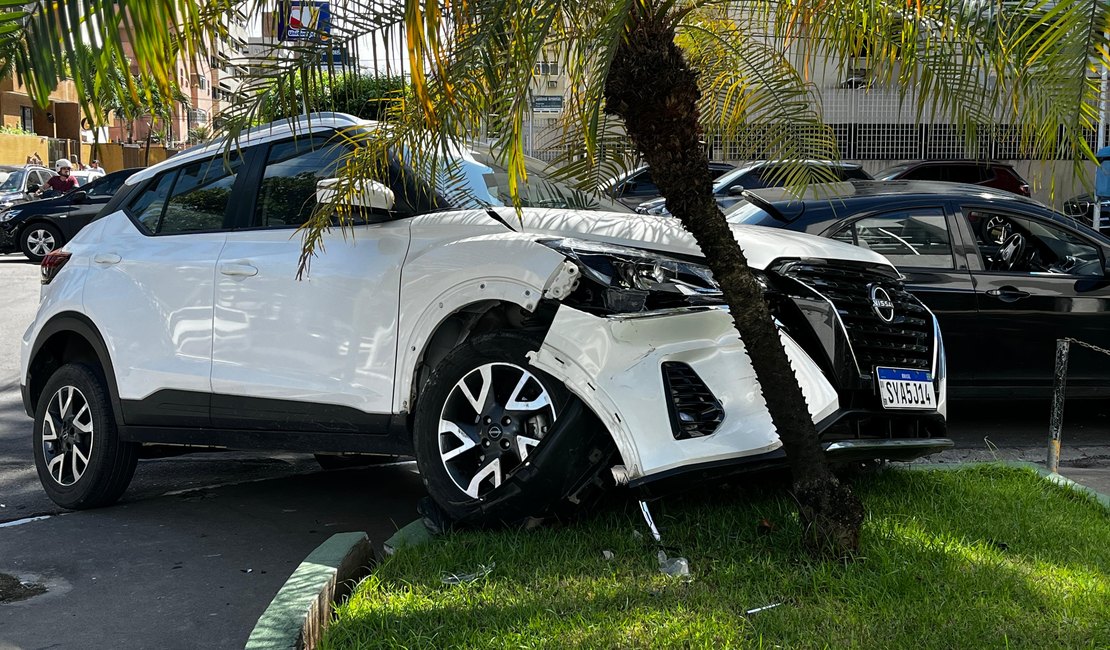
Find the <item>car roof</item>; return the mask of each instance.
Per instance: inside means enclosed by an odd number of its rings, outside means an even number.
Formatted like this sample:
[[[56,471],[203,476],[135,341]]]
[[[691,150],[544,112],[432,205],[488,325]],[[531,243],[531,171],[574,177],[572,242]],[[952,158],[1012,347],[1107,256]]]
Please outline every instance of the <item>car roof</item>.
[[[372,125],[376,123],[348,114],[333,112],[319,112],[276,121],[242,131],[235,146],[246,147],[277,140],[294,135],[304,135],[334,129]],[[140,183],[163,170],[225,151],[228,145],[226,137],[187,149],[163,161],[134,174],[125,181],[128,186]]]
[[[745,190],[744,195],[751,195],[758,198],[760,202],[769,204],[837,200],[846,202],[888,197],[909,198],[913,197],[934,198],[938,195],[954,198],[971,198],[993,200],[1015,200],[1043,208],[1037,201],[1002,190],[986,186],[936,181],[903,180],[887,181],[853,180],[834,183],[811,184],[801,188],[779,187]]]
[[[896,167],[905,166],[907,169],[912,168],[930,166],[967,166],[986,167],[990,168],[997,167],[1008,168],[1013,169],[1013,165],[1007,162],[995,160],[950,159],[943,160],[929,160],[909,161]]]
[[[801,189],[781,187],[746,190],[742,195],[751,204],[781,221],[792,224],[795,228],[844,218],[873,208],[952,200],[997,204],[1000,209],[1009,206],[1015,208],[1023,207],[1110,243],[1105,237],[1032,199],[1006,191],[979,185],[933,181],[913,181],[901,180],[887,181],[851,180],[836,183],[814,184]]]

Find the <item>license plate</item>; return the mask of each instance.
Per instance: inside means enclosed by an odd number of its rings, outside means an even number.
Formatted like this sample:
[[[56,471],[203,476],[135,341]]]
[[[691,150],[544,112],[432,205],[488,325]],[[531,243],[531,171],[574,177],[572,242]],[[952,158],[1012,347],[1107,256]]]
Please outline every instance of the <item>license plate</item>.
[[[910,409],[935,410],[936,404],[931,374],[925,371],[882,367],[877,367],[878,388],[883,408],[888,409]]]

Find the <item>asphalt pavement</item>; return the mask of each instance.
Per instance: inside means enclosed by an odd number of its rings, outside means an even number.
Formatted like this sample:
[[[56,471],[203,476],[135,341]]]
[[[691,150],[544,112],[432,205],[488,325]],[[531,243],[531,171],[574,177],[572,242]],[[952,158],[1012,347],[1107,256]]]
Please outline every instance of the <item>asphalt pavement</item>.
[[[0,256],[0,572],[46,587],[46,593],[20,602],[0,604],[0,650],[44,648],[241,648],[256,620],[294,568],[309,552],[335,532],[366,531],[376,546],[416,517],[415,505],[425,493],[412,463],[330,472],[320,471],[310,455],[218,452],[141,460],[134,481],[117,506],[68,514],[52,504],[40,488],[31,457],[31,421],[23,411],[18,388],[18,343],[38,306],[38,269],[17,255]],[[943,462],[999,459],[1044,462],[1047,446],[1048,402],[955,403],[950,410],[950,433],[959,446],[933,459]],[[1062,474],[1110,494],[1110,405],[1069,403],[1065,415]]]

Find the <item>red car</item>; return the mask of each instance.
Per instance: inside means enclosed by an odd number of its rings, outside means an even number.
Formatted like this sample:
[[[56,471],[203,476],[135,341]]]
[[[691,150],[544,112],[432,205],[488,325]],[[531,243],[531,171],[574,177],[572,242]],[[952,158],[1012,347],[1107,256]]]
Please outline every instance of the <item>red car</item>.
[[[1010,164],[994,161],[948,160],[929,160],[904,163],[884,170],[875,175],[875,180],[920,180],[953,182],[987,186],[1027,197],[1031,196],[1030,186]]]

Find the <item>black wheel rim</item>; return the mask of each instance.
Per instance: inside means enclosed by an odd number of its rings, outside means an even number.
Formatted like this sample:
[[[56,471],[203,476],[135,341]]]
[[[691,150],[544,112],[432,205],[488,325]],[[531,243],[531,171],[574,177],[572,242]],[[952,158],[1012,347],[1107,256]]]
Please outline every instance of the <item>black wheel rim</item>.
[[[41,435],[41,441],[47,472],[56,483],[62,486],[72,486],[83,476],[90,462],[95,436],[92,409],[82,392],[75,387],[66,385],[59,389],[50,399],[44,418]]]
[[[526,369],[511,363],[489,363],[473,369],[457,382],[450,392],[441,410],[438,440],[441,461],[454,484],[472,498],[479,499],[498,487],[529,458],[532,451],[541,441],[556,418],[555,407],[548,389],[538,378]]]

